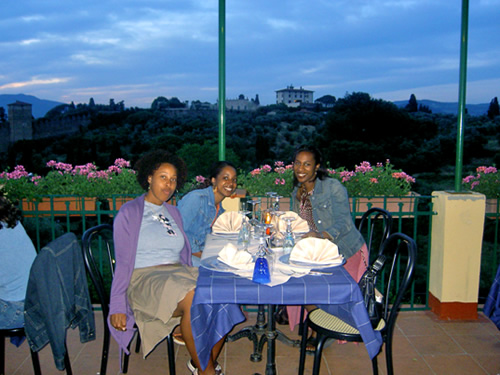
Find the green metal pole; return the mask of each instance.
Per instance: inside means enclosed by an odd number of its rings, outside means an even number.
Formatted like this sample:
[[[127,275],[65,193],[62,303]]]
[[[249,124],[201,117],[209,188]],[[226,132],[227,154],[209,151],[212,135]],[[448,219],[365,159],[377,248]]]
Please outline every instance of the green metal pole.
[[[226,87],[225,76],[225,8],[225,0],[219,0],[219,79],[218,90],[219,94],[218,101],[219,125],[219,160],[225,160],[226,148],[225,150],[226,145],[225,132],[226,118],[225,114],[226,110],[225,101],[225,91]]]
[[[466,101],[466,84],[467,62],[468,30],[468,20],[469,0],[462,0],[462,10],[461,33],[460,58],[460,68],[459,91],[458,113],[457,120],[457,133],[456,156],[455,185],[455,191],[459,193],[462,189],[463,150],[464,146],[464,136]]]

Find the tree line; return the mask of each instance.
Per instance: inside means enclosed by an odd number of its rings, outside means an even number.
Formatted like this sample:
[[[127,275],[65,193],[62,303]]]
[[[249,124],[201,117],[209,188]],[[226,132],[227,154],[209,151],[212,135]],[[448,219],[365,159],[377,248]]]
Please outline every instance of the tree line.
[[[329,107],[316,105],[309,108],[289,108],[284,105],[261,106],[254,112],[227,111],[226,116],[226,158],[247,171],[266,163],[271,164],[278,160],[289,163],[296,146],[305,143],[315,143],[320,147],[330,167],[344,166],[350,169],[365,160],[374,164],[389,159],[394,166],[433,186],[420,186],[425,190],[433,189],[441,181],[449,181],[452,175],[456,156],[457,118],[453,115],[433,114],[425,108],[415,107],[417,99],[412,96],[406,108],[399,108],[391,102],[371,98],[368,93],[352,92],[339,99],[328,96]],[[66,105],[62,113],[55,110],[47,114],[51,117],[69,115],[73,112],[88,112],[91,116],[90,125],[70,136],[15,143],[0,160],[1,171],[19,164],[24,165],[27,170],[42,175],[47,172],[46,162],[53,159],[74,164],[94,162],[102,168],[111,165],[117,157],[135,162],[145,151],[161,147],[177,153],[186,160],[190,177],[206,174],[210,164],[218,159],[218,128],[217,111],[209,110],[166,111],[164,107],[175,108],[183,104],[177,98],[167,99],[159,96],[153,103],[151,108],[124,108],[123,102],[111,103],[114,110],[96,105]],[[500,165],[500,118],[493,103],[487,116],[467,116],[464,138],[464,154],[465,173],[479,165]]]

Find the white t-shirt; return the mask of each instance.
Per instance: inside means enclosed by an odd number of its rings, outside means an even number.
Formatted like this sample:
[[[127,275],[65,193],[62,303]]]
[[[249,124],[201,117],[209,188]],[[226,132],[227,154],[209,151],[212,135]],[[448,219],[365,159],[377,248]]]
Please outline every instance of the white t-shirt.
[[[34,245],[20,222],[13,228],[7,228],[7,223],[2,223],[3,227],[0,231],[0,299],[7,301],[21,301],[25,299],[27,285],[31,266],[37,254]]]
[[[141,268],[165,264],[170,264],[179,263],[180,259],[180,254],[184,246],[184,236],[164,205],[159,206],[146,201],[139,235],[138,246],[135,263],[135,268]]]

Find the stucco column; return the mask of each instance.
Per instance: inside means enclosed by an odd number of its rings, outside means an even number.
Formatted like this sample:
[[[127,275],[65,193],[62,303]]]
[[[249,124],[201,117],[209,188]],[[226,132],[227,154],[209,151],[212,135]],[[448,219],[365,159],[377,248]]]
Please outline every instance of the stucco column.
[[[438,213],[433,217],[432,230],[429,287],[429,304],[433,312],[437,314],[440,319],[477,319],[477,311],[481,256],[481,251],[485,214],[485,195],[477,193],[458,193],[443,191],[432,192],[434,211]]]

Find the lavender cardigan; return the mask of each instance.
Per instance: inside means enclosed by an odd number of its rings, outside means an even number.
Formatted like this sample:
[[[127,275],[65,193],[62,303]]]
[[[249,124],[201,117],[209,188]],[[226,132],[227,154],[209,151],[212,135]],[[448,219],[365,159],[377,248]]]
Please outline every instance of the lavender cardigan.
[[[112,283],[110,301],[110,309],[108,317],[108,326],[113,337],[124,351],[129,355],[128,346],[133,337],[135,330],[134,326],[135,320],[127,298],[127,289],[129,285],[134,268],[139,235],[144,209],[144,201],[145,195],[143,195],[123,205],[115,219],[113,226],[114,228],[113,232],[116,262],[114,275]],[[183,234],[185,241],[184,247],[181,251],[180,258],[180,262],[191,267],[191,250],[188,238],[184,232],[181,216],[177,208],[169,204],[164,203],[176,223]],[[110,316],[117,313],[125,313],[127,317],[126,331],[118,331],[113,328],[110,323]]]

